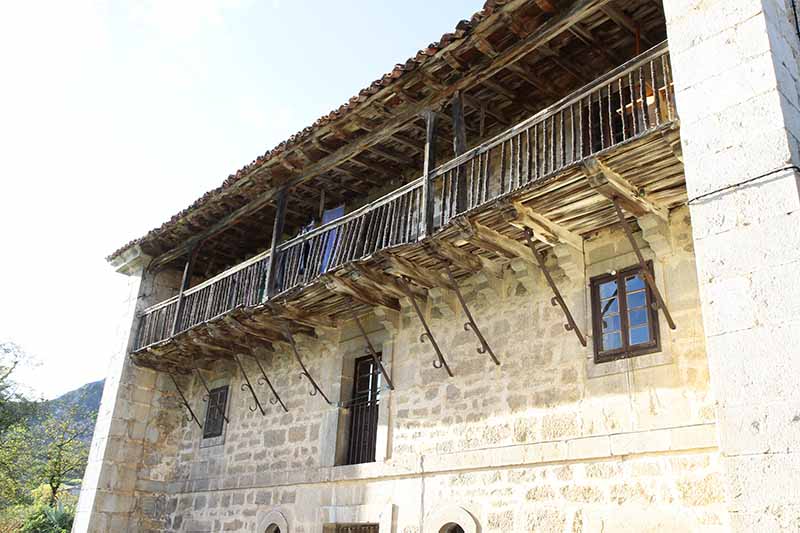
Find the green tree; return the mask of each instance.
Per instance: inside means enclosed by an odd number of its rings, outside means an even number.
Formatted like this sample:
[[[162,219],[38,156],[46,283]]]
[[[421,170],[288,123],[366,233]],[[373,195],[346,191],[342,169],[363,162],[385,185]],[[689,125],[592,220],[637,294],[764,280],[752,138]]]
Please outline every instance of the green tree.
[[[14,372],[24,363],[30,359],[22,349],[17,344],[7,341],[0,341],[0,443],[5,432],[10,428],[36,413],[38,403],[31,401],[22,394],[13,378]]]
[[[49,486],[50,490],[49,506],[55,506],[62,490],[69,481],[82,476],[87,462],[89,448],[87,440],[91,435],[94,425],[94,415],[89,413],[79,403],[68,407],[65,411],[49,414],[42,423],[34,443],[33,466],[34,479]]]
[[[33,468],[32,439],[29,423],[38,411],[38,402],[30,401],[22,394],[13,378],[14,372],[23,364],[27,362],[28,358],[24,351],[14,342],[0,342],[0,509],[16,504],[29,502]]]

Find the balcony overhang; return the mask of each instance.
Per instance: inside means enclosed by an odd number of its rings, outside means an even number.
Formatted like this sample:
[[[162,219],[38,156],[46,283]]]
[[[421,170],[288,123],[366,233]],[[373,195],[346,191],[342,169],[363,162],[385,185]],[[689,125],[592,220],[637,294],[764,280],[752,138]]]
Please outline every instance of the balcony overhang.
[[[186,292],[188,314],[175,336],[165,331],[178,306],[174,299],[146,309],[133,358],[138,364],[160,370],[188,373],[193,367],[260,347],[287,342],[286,332],[313,335],[316,329],[331,327],[376,307],[398,310],[403,298],[425,299],[431,289],[453,290],[453,283],[478,272],[495,277],[513,260],[522,259],[537,268],[541,264],[525,242],[532,236],[537,252],[560,244],[581,250],[584,236],[619,222],[615,202],[630,219],[650,214],[662,218],[687,200],[679,142],[679,130],[666,46],[662,44],[491,140],[343,218],[281,244],[276,250],[277,291],[265,301],[263,283],[267,253],[256,257]],[[422,235],[420,191],[429,182],[433,193],[431,234]]]

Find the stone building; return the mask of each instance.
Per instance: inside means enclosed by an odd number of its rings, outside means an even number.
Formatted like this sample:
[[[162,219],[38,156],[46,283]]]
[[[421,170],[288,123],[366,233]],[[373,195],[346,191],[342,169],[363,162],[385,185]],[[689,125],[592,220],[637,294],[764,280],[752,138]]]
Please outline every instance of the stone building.
[[[800,529],[800,388],[800,250],[798,172],[798,23],[792,0],[608,0],[489,0],[483,10],[369,86],[341,107],[260,157],[157,229],[111,254],[108,261],[131,280],[117,348],[107,380],[73,531],[200,531],[398,533],[528,531],[790,531]]]

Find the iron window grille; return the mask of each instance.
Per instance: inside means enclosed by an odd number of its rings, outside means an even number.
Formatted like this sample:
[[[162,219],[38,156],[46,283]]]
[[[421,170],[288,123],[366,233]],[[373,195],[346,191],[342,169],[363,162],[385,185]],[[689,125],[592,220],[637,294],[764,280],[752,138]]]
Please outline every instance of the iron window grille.
[[[346,464],[361,464],[375,461],[381,382],[380,370],[370,355],[356,359],[355,364],[353,391],[351,398],[344,406],[349,412],[350,423]]]
[[[221,436],[223,431],[224,423],[224,415],[226,411],[229,387],[227,386],[220,387],[210,390],[208,396],[205,420],[203,432],[203,438],[212,438]]]
[[[591,278],[591,293],[594,357],[596,364],[660,351],[660,343],[657,312],[653,296],[646,283],[640,266],[636,265],[617,272]],[[647,268],[653,273],[652,262],[647,262]]]

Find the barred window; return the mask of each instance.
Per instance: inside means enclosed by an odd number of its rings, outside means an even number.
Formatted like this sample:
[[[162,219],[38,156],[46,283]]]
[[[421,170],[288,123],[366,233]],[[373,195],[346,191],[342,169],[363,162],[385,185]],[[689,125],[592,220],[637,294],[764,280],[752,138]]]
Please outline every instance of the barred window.
[[[203,434],[203,438],[210,438],[222,436],[224,421],[224,416],[226,411],[229,386],[223,386],[211,390],[208,396],[206,413]]]
[[[347,464],[354,464],[375,462],[381,381],[380,369],[371,356],[359,357],[355,362],[353,392],[350,400],[345,406],[349,411],[350,423],[347,456]]]
[[[591,292],[594,350],[595,362],[600,363],[654,352],[660,350],[660,344],[657,315],[652,294],[646,283],[640,266],[636,265],[620,271],[596,277],[591,279]],[[648,263],[648,268],[652,274],[652,263]]]

